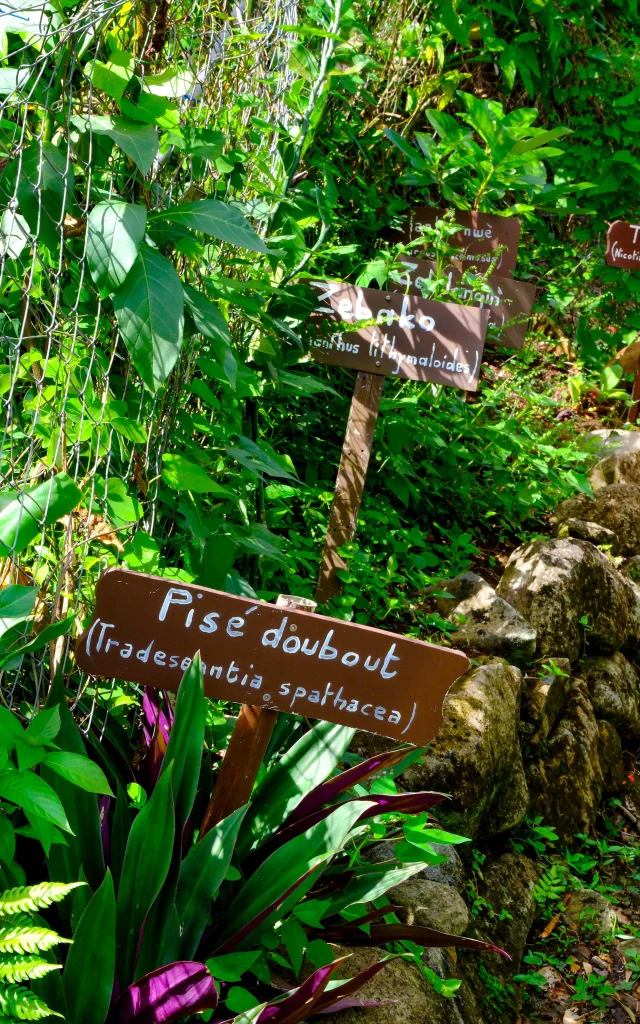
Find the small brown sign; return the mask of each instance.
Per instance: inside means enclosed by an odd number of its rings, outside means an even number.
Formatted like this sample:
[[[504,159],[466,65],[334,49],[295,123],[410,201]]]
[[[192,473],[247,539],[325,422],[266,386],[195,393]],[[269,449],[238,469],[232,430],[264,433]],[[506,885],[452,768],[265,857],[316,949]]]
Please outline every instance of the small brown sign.
[[[536,291],[535,286],[497,275],[489,275],[487,281],[495,294],[490,295],[466,285],[460,285],[463,272],[460,268],[449,265],[443,271],[446,282],[446,290],[454,294],[463,301],[471,301],[479,308],[487,308],[489,312],[489,324],[503,329],[496,343],[505,347],[520,350],[524,344],[530,314]],[[421,282],[430,280],[436,272],[436,262],[429,260],[420,260],[401,255],[400,259],[407,268],[407,273],[399,275],[403,278],[400,286],[393,283],[392,288],[408,289],[409,293],[422,295]]]
[[[415,296],[360,287],[340,282],[311,282],[320,291],[319,304],[313,316],[343,323],[373,321],[373,325],[350,331],[341,330],[331,334],[321,330],[311,343],[310,352],[316,361],[382,375],[386,374],[457,387],[470,391],[476,391],[489,316],[488,310],[422,299]]]
[[[498,258],[494,273],[503,276],[510,276],[516,265],[521,223],[520,218],[486,214],[475,211],[465,211],[455,210],[455,223],[461,224],[461,230],[450,236],[449,241],[451,245],[463,250],[459,258],[465,265],[487,263],[491,261],[493,251],[502,244],[506,247]],[[437,219],[441,219],[447,211],[428,207],[419,207],[412,210],[405,226],[401,230],[389,229],[389,237],[396,241],[407,243],[420,236],[419,225],[435,225]],[[435,253],[427,253],[432,259]]]
[[[77,659],[82,670],[95,675],[118,678],[175,691],[198,649],[202,656],[205,692],[211,698],[266,707],[350,726],[421,746],[436,736],[442,722],[442,702],[453,681],[469,667],[464,653],[376,629],[301,611],[291,610],[176,581],[115,568],[104,573],[98,582],[96,608],[89,627],[78,642]]]
[[[611,266],[619,268],[640,270],[640,224],[633,224],[617,220],[610,224],[607,233],[607,248],[605,256],[606,263]]]

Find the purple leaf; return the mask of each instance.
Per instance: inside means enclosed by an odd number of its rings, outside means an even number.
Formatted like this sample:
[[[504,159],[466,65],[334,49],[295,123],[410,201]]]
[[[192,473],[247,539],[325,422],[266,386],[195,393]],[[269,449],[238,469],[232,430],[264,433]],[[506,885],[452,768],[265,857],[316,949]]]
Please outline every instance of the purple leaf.
[[[497,953],[509,960],[512,959],[507,952],[488,942],[442,932],[418,925],[393,924],[371,924],[370,933],[366,934],[356,927],[348,924],[316,932],[316,937],[322,938],[328,942],[337,942],[353,946],[372,945],[408,939],[424,947],[435,948],[461,947],[477,952],[487,951]]]
[[[144,744],[142,755],[137,764],[137,773],[140,781],[149,794],[154,788],[158,779],[169,739],[173,718],[170,706],[165,695],[163,700],[169,710],[167,716],[161,706],[159,691],[149,687],[145,687],[143,699],[143,714],[141,720]]]
[[[363,802],[374,805],[365,808],[359,820],[363,820],[385,813],[399,813],[416,814],[428,809],[441,801],[450,798],[445,794],[426,792],[416,793],[380,794],[350,798],[342,803]],[[248,867],[252,871],[276,850],[321,821],[334,811],[337,805],[333,804],[316,810],[307,816],[281,828],[248,859]]]
[[[113,1008],[109,1017],[109,1024],[173,1024],[187,1016],[217,1007],[218,995],[214,979],[204,964],[190,961],[181,961],[161,967],[138,980],[127,989]]]
[[[265,1007],[258,1019],[258,1024],[299,1024],[315,1012],[314,1008],[321,998],[332,976],[339,965],[344,961],[345,957],[334,961],[330,964],[316,970],[296,989],[287,997]]]
[[[400,762],[408,753],[414,751],[413,747],[406,747],[377,754],[318,786],[306,795],[293,811],[285,823],[286,827],[306,817],[351,788],[355,785],[363,782],[376,773],[389,768]]]

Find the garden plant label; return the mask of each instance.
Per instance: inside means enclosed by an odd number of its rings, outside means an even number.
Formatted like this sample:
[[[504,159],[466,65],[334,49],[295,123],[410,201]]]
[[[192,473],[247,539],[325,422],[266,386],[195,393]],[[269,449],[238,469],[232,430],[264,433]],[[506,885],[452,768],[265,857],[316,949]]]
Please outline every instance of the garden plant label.
[[[461,225],[461,230],[450,236],[449,244],[463,250],[458,258],[464,265],[487,264],[491,261],[493,252],[499,246],[506,246],[498,258],[494,273],[503,276],[510,276],[516,265],[521,223],[520,218],[486,214],[475,211],[465,211],[455,210],[455,223]],[[411,211],[405,226],[400,230],[389,229],[387,233],[390,239],[395,242],[408,243],[420,237],[420,225],[433,225],[448,211],[429,207],[417,207]]]
[[[310,353],[316,361],[382,375],[392,375],[456,387],[470,391],[476,391],[489,316],[488,310],[442,302],[435,302],[410,295],[359,287],[341,282],[311,282],[319,292],[318,303],[314,316],[321,325],[317,336],[311,341]],[[341,327],[332,333],[323,321],[336,322]],[[345,326],[354,324],[353,331]]]
[[[469,667],[464,653],[377,629],[306,612],[287,609],[164,578],[114,568],[104,573],[98,584],[96,609],[89,627],[78,642],[77,659],[81,668],[89,673],[175,691],[197,651],[201,652],[206,696],[216,699],[255,705],[334,722],[420,745],[436,736],[442,721],[442,702],[453,681]]]
[[[640,269],[640,224],[632,224],[619,220],[610,223],[607,233],[607,248],[605,256],[606,263],[611,266],[626,269]]]

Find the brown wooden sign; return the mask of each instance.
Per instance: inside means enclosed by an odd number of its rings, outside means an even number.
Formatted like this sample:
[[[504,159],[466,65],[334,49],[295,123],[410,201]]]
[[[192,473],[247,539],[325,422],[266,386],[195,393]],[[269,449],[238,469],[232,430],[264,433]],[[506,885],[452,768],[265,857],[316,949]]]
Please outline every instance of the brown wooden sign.
[[[507,246],[499,257],[494,272],[501,276],[510,275],[516,264],[521,225],[520,218],[486,214],[475,211],[465,211],[455,210],[455,223],[461,224],[461,230],[450,236],[449,241],[451,245],[463,250],[460,259],[465,265],[489,263],[493,252],[499,245]],[[388,235],[392,240],[407,243],[420,236],[419,225],[435,225],[437,219],[441,219],[447,211],[428,207],[418,207],[411,211],[406,225],[401,230],[389,229]],[[432,258],[434,253],[428,253]]]
[[[331,333],[321,329],[310,345],[310,354],[317,361],[382,375],[386,374],[457,387],[470,391],[476,391],[489,316],[488,310],[422,299],[412,295],[404,295],[337,282],[310,282],[320,293],[315,317],[345,324],[375,320],[373,325]]]
[[[77,659],[81,669],[94,675],[117,678],[175,691],[198,649],[201,653],[206,694],[211,698],[266,707],[346,725],[420,745],[436,736],[442,721],[442,702],[453,681],[469,667],[466,654],[377,629],[300,611],[283,608],[176,581],[115,568],[104,573],[98,582],[96,608],[89,627],[78,642]]]
[[[607,248],[605,256],[606,263],[611,266],[626,269],[640,270],[640,224],[633,224],[617,220],[609,226],[607,233]]]
[[[536,291],[535,286],[494,274],[486,278],[494,293],[490,295],[460,283],[463,273],[461,268],[449,265],[443,271],[446,281],[446,290],[454,294],[464,302],[471,301],[480,308],[487,308],[489,312],[489,324],[502,329],[497,345],[520,350],[524,344],[530,314]],[[402,280],[400,285],[392,284],[393,289],[407,290],[412,294],[422,295],[421,282],[430,280],[436,274],[436,262],[429,260],[420,260],[407,256],[400,256],[407,269],[406,276],[401,273]],[[519,322],[509,323],[515,319]]]

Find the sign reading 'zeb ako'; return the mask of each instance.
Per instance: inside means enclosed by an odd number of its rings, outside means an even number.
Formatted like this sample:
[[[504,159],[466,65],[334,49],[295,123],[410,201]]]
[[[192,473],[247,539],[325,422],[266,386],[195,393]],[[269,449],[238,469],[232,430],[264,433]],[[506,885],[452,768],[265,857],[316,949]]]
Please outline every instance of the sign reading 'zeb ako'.
[[[387,374],[452,386],[471,391],[476,391],[489,314],[488,310],[440,302],[337,282],[312,282],[312,286],[320,291],[319,302],[313,318],[348,324],[374,320],[374,325],[324,335],[322,331],[311,341],[310,352],[316,361],[382,375]]]
[[[442,701],[453,681],[469,667],[465,654],[373,628],[308,613],[284,609],[209,589],[115,568],[105,573],[98,583],[96,608],[90,626],[78,642],[77,659],[82,670],[95,675],[118,678],[175,691],[198,649],[201,653],[206,696],[216,699],[262,706],[350,726],[420,745],[436,736],[442,722]]]
[[[461,225],[461,230],[450,236],[448,240],[450,245],[463,250],[458,259],[464,263],[473,264],[490,263],[493,251],[500,246],[506,246],[497,260],[494,272],[502,276],[509,275],[516,265],[521,223],[520,219],[480,213],[476,211],[465,211],[455,210],[455,223]],[[393,241],[407,243],[420,237],[420,225],[434,226],[437,220],[442,218],[447,211],[426,207],[419,207],[412,210],[406,226],[399,230],[389,229],[388,234]]]
[[[489,324],[503,329],[497,343],[505,347],[520,350],[525,342],[528,320],[536,293],[535,286],[494,274],[488,276],[487,281],[493,291],[493,296],[460,283],[463,271],[456,266],[449,266],[444,269],[447,291],[456,294],[464,301],[471,301],[480,308],[485,307],[489,310]],[[405,255],[398,258],[405,264],[407,271],[403,284],[413,294],[422,295],[421,282],[430,280],[436,274],[436,262],[429,260],[419,260]]]

